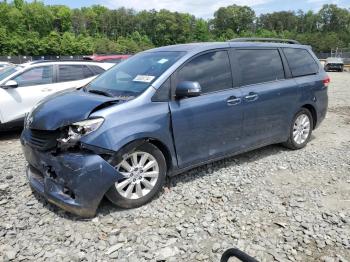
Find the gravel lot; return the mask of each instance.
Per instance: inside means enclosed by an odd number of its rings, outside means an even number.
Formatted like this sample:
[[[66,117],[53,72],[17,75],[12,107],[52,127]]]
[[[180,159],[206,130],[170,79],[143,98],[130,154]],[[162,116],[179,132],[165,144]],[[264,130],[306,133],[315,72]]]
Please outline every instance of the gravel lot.
[[[111,261],[218,261],[225,248],[238,247],[261,261],[350,261],[350,73],[340,73],[330,73],[332,83],[329,88],[330,104],[329,112],[321,127],[314,132],[312,140],[304,150],[290,151],[278,145],[270,146],[196,169],[168,180],[167,186],[159,197],[146,206],[132,210],[119,210],[104,200],[95,219],[82,220],[54,207],[32,193],[24,176],[25,162],[21,152],[18,134],[0,134],[0,260],[27,261]]]

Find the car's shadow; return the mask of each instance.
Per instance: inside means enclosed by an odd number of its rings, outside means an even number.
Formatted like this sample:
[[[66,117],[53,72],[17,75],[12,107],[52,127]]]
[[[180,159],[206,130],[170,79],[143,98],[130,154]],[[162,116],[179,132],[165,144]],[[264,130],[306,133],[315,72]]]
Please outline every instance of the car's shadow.
[[[170,177],[167,180],[166,186],[170,187],[175,187],[178,182],[190,182],[200,177],[205,176],[209,174],[224,168],[238,164],[244,164],[252,162],[274,155],[278,154],[284,151],[292,151],[281,144],[273,144],[260,148],[250,151],[229,157],[192,169],[186,172],[180,174],[176,176]],[[312,133],[309,143],[313,141],[316,138]]]
[[[165,193],[165,191],[171,190],[179,185],[180,186],[184,183],[190,183],[199,178],[210,175],[215,172],[220,171],[220,169],[227,168],[239,164],[244,164],[252,162],[268,157],[272,155],[278,154],[284,151],[290,151],[281,145],[270,145],[265,147],[230,157],[197,167],[189,170],[183,173],[167,178],[164,188],[153,200],[153,201],[157,199],[160,195]],[[112,204],[105,198],[101,202],[97,214],[107,215],[126,209],[123,209],[116,207]]]
[[[201,177],[209,175],[214,172],[218,171],[223,168],[225,168],[239,164],[242,165],[256,161],[274,155],[278,154],[285,151],[291,151],[279,144],[275,144],[264,147],[251,151],[230,157],[208,164],[195,168],[175,176],[167,178],[166,183],[164,188],[171,190],[177,186],[177,184],[190,183],[195,180]],[[76,221],[77,220],[90,220],[91,218],[84,219],[69,213],[49,203],[42,197],[34,192],[34,195],[43,205],[45,207],[57,214],[59,216],[63,218]],[[104,216],[118,212],[125,211],[125,209],[119,208],[110,203],[106,198],[103,198],[101,202],[97,211],[96,216],[100,215]],[[164,190],[156,196],[154,200],[155,200],[162,194],[164,194]],[[312,135],[310,142],[316,138]]]
[[[4,131],[0,131],[0,141],[4,141],[8,140],[19,139],[20,135],[21,135],[22,129],[20,128],[15,128],[17,129],[13,129]]]

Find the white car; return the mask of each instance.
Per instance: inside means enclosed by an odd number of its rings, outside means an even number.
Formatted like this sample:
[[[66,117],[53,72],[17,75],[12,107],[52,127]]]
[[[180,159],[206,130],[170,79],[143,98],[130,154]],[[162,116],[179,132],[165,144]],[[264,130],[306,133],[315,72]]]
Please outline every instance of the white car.
[[[16,66],[9,66],[0,72],[0,130],[23,125],[23,120],[26,114],[40,101],[50,95],[67,90],[79,88],[87,84],[97,76],[115,65],[111,63],[104,63],[81,61],[35,61]]]
[[[12,65],[14,65],[8,62],[0,62],[0,71],[1,71],[7,67]]]

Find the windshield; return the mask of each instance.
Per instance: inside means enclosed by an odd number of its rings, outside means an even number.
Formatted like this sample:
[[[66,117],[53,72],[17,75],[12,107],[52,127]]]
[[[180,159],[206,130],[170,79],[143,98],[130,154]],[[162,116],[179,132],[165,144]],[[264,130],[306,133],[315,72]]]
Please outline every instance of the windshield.
[[[1,71],[0,72],[0,81],[4,80],[6,78],[12,74],[16,72],[22,68],[14,66],[10,66],[8,67],[7,67]]]
[[[136,96],[140,94],[144,91],[162,74],[180,58],[186,53],[184,52],[145,52],[134,56],[127,60],[115,66],[97,78],[88,85],[86,91],[113,96]]]

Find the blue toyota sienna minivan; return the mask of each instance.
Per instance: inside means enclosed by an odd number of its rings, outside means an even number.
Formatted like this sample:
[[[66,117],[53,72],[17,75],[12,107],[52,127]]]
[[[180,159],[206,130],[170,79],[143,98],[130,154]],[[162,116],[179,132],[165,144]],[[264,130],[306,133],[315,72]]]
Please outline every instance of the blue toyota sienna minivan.
[[[101,199],[105,196],[115,205],[125,208],[138,207],[148,202],[162,189],[166,176],[171,176],[200,165],[274,143],[282,143],[290,149],[300,149],[306,146],[313,130],[325,119],[328,104],[327,87],[330,80],[310,48],[293,41],[260,42],[264,39],[239,39],[221,43],[198,43],[169,46],[157,48],[140,53],[110,69],[80,90],[60,94],[40,103],[26,118],[21,140],[28,167],[26,172],[31,188],[44,196],[48,201],[68,211],[84,217],[94,216]]]

